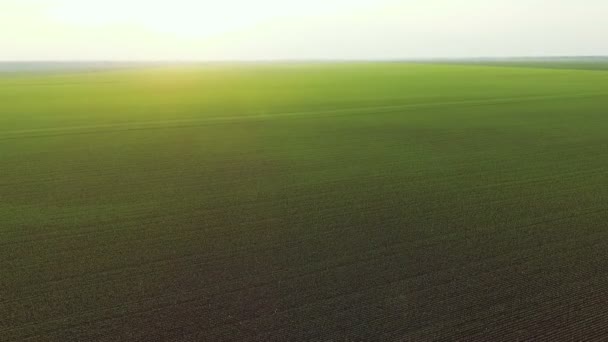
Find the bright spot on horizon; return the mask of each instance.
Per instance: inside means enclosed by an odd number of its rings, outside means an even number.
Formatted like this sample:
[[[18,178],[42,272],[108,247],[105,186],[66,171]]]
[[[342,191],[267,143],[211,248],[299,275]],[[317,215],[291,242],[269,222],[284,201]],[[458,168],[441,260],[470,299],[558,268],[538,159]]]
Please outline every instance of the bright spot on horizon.
[[[608,54],[608,25],[605,19],[608,15],[608,2],[601,0],[496,0],[492,1],[472,0],[465,1],[445,0],[310,0],[306,1],[270,0],[228,0],[224,1],[190,0],[157,1],[149,0],[1,0],[0,5],[0,60],[96,59],[125,60],[201,59],[206,60],[309,59],[384,59],[438,57],[588,55]]]

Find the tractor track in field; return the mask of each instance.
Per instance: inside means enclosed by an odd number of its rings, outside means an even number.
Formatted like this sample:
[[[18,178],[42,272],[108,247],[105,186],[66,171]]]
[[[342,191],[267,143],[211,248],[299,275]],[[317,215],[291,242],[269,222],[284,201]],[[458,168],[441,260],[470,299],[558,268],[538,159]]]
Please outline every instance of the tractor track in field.
[[[161,129],[172,129],[189,128],[216,123],[229,123],[243,121],[254,121],[278,118],[301,117],[328,114],[340,115],[374,111],[390,112],[398,110],[434,108],[440,108],[445,106],[492,105],[522,103],[558,99],[573,99],[608,95],[608,93],[603,92],[599,93],[561,94],[481,99],[471,100],[449,101],[416,103],[395,105],[339,108],[308,111],[302,111],[225,116],[218,116],[195,119],[185,119],[150,121],[78,126],[43,128],[0,132],[0,140],[54,137],[58,136],[95,134],[146,130]]]

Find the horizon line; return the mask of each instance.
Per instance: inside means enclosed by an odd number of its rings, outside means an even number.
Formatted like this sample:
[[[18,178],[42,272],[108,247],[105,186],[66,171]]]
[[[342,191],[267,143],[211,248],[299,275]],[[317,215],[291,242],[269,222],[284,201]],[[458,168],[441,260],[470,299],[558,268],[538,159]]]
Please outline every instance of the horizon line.
[[[456,57],[444,57],[392,58],[292,58],[278,58],[256,59],[193,59],[24,59],[20,60],[14,59],[0,59],[0,63],[6,64],[9,63],[265,63],[288,62],[408,62],[425,61],[456,60],[489,60],[512,59],[570,59],[579,58],[583,59],[608,58],[608,55],[601,55],[523,55],[501,56],[478,56]]]

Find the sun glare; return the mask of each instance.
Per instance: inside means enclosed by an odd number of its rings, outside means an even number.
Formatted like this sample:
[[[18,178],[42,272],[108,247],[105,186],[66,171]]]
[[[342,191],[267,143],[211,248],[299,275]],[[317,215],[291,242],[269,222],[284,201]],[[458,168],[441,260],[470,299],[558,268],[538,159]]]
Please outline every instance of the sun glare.
[[[168,34],[180,38],[212,38],[225,34],[244,32],[264,26],[307,19],[313,22],[317,18],[346,11],[354,11],[372,5],[372,1],[336,1],[325,3],[318,1],[303,3],[295,3],[275,0],[255,1],[197,1],[193,0],[161,1],[152,2],[139,0],[127,1],[112,0],[100,1],[78,1],[64,0],[55,2],[47,7],[47,12],[52,19],[64,25],[83,27],[100,27],[121,26],[136,27],[154,33]]]
[[[606,31],[605,18],[608,8],[605,1],[585,0],[585,7],[574,2],[541,0],[454,1],[444,0],[320,0],[298,1],[274,0],[231,0],[219,1],[199,0],[0,0],[0,59],[8,60],[28,58],[47,59],[278,59],[392,59],[397,58],[522,55],[540,55],[597,54],[604,52]],[[515,18],[518,25],[510,25]]]

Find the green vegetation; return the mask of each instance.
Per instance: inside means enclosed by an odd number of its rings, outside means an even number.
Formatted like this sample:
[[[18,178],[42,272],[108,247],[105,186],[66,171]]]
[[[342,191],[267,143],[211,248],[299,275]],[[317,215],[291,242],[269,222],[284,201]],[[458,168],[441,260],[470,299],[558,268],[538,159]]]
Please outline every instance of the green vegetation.
[[[105,72],[8,75],[0,79],[0,340],[62,341],[279,340],[385,340],[391,338],[429,340],[585,339],[606,334],[608,235],[608,73],[603,71],[387,63],[355,64],[216,65]]]
[[[466,60],[459,62],[462,64],[496,66],[519,67],[538,68],[561,69],[584,70],[608,70],[608,58],[604,57],[589,57],[585,58],[567,57],[561,58],[524,58],[490,59]],[[457,61],[449,61],[447,63],[454,63]]]
[[[543,68],[559,69],[600,70],[608,70],[608,59],[594,62],[580,62],[574,61],[554,62],[550,63],[544,62],[535,62],[531,61],[525,62],[522,61],[518,62],[508,62],[492,64],[490,63],[487,65],[503,65],[513,67],[520,67]]]

